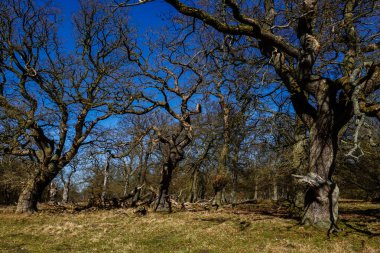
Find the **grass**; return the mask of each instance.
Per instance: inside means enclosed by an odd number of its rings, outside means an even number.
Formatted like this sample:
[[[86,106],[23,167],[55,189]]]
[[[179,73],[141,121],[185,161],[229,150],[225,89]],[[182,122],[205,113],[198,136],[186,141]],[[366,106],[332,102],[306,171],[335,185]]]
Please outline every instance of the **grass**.
[[[226,209],[219,211],[181,212],[175,212],[171,214],[150,212],[145,216],[139,216],[129,209],[122,209],[80,212],[81,213],[58,213],[46,208],[37,214],[29,216],[12,214],[11,208],[0,208],[0,252],[196,252],[200,253],[215,252],[331,252],[380,252],[380,205],[358,202],[345,202],[342,206],[342,213],[340,225],[343,231],[337,235],[328,239],[325,231],[310,227],[305,227],[298,225],[296,220],[287,218],[271,205],[255,205],[237,209]]]

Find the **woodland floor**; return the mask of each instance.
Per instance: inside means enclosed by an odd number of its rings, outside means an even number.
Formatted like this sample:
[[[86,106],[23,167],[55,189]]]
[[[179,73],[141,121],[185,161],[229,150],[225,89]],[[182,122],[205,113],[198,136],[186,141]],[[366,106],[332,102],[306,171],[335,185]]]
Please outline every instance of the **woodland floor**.
[[[339,226],[344,230],[328,239],[325,231],[310,227],[300,226],[296,220],[288,217],[283,207],[268,203],[256,204],[221,210],[191,212],[183,211],[178,211],[171,214],[149,212],[144,216],[139,216],[131,209],[95,210],[89,210],[78,212],[54,208],[43,205],[40,212],[29,216],[12,214],[14,207],[0,207],[0,252],[197,252],[201,253],[214,252],[328,252],[380,252],[380,205],[366,202],[348,200],[341,202],[341,213]]]

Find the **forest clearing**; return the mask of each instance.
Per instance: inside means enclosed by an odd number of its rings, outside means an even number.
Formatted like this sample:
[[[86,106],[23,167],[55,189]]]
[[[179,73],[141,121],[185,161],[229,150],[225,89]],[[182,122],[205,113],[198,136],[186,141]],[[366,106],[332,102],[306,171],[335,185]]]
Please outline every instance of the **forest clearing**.
[[[200,252],[380,252],[380,32],[380,0],[114,0],[0,0],[0,252]]]
[[[341,206],[341,219],[338,226],[343,230],[338,234],[327,237],[326,232],[316,228],[300,226],[297,220],[287,217],[286,208],[266,202],[257,204],[250,204],[234,208],[226,207],[222,210],[216,210],[191,212],[178,210],[171,214],[163,213],[153,213],[149,211],[146,215],[138,215],[131,209],[96,210],[92,209],[78,212],[60,209],[44,204],[40,213],[31,215],[15,215],[9,207],[0,209],[0,252],[196,252],[200,253],[225,252],[304,252],[312,253],[363,252],[371,253],[380,252],[380,205],[367,202],[350,200],[343,200]]]

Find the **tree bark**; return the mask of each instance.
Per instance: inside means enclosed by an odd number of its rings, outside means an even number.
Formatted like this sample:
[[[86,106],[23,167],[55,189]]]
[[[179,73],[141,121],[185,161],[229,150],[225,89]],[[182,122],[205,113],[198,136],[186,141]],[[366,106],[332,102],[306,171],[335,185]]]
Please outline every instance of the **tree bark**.
[[[238,176],[237,169],[234,165],[234,168],[232,172],[232,182],[231,199],[231,203],[233,206],[237,204],[237,197],[238,181]]]
[[[226,102],[224,97],[220,91],[220,87],[218,87],[219,95],[218,93],[219,99],[219,103],[222,111],[223,119],[223,143],[220,151],[217,170],[217,175],[213,183],[213,186],[215,194],[213,204],[214,205],[220,206],[224,204],[224,200],[223,193],[228,182],[228,178],[227,174],[228,174],[227,162],[230,152],[229,146],[231,139],[230,128],[231,124],[230,119],[230,110],[229,106]]]
[[[53,183],[50,183],[49,188],[49,203],[55,205],[57,204],[57,188],[55,184],[55,183],[51,182]]]
[[[132,161],[133,161],[132,159],[129,165],[125,164],[124,173],[124,177],[125,181],[124,184],[123,197],[126,197],[128,195],[129,191],[130,184],[130,180],[132,172]]]
[[[103,186],[101,194],[101,201],[104,206],[107,196],[108,185],[109,179],[109,173],[110,163],[111,155],[109,154],[107,154],[107,157],[105,167],[103,173],[104,178],[103,179]]]
[[[313,172],[323,179],[323,183],[321,183],[317,186],[311,186],[306,193],[305,198],[305,213],[302,220],[302,223],[326,228],[327,227],[335,226],[338,214],[338,209],[339,187],[332,181],[332,177],[335,167],[335,161],[338,148],[338,131],[341,127],[334,120],[334,112],[329,99],[324,96],[326,98],[319,106],[320,110],[317,118],[310,129],[310,138],[309,171]]]
[[[188,198],[188,202],[193,203],[201,199],[204,199],[206,191],[204,175],[198,170],[200,169],[194,169],[194,171],[192,181],[193,179],[189,197]]]
[[[235,137],[237,140],[238,138],[237,143],[234,143],[233,156],[231,160],[232,165],[231,172],[231,187],[232,185],[231,194],[231,203],[234,207],[237,203],[237,196],[238,183],[239,157],[239,153],[240,147],[242,140],[243,139],[239,137]]]
[[[137,176],[138,184],[139,182],[139,187],[137,187],[135,194],[132,200],[131,207],[135,207],[137,203],[140,199],[142,193],[143,187],[146,183],[146,177],[148,169],[148,162],[150,157],[152,153],[153,147],[152,142],[150,141],[145,152],[141,152],[139,156],[140,163],[141,165],[138,172]],[[142,151],[144,146],[142,144]]]
[[[157,211],[159,207],[161,211],[166,209],[170,212],[172,211],[169,193],[169,188],[171,181],[172,177],[172,173],[175,167],[175,165],[171,162],[166,162],[163,166],[161,179],[159,187],[159,194],[155,204],[154,211]]]
[[[229,133],[227,133],[227,130],[224,130],[224,142],[221,150],[219,159],[218,164],[218,169],[216,178],[214,179],[213,186],[215,195],[214,198],[213,205],[215,205],[220,206],[224,204],[223,194],[222,194],[225,188],[228,183],[227,174],[227,159],[229,154],[229,150],[228,146],[229,142]]]
[[[194,168],[193,174],[192,177],[192,181],[189,198],[188,197],[188,202],[193,203],[197,201],[199,192],[199,172],[198,168]]]
[[[70,183],[71,185],[70,179],[67,179],[67,180],[64,184],[63,192],[62,197],[62,203],[67,204],[69,199],[69,193]]]
[[[256,178],[254,181],[254,200],[258,200],[258,186]]]
[[[67,176],[67,178],[65,181],[63,173],[61,173],[61,181],[63,182],[64,186],[62,196],[62,202],[63,204],[67,204],[69,200],[70,194],[70,190],[72,177],[76,171],[77,167],[76,169],[77,163],[79,161],[75,160],[73,166]]]
[[[273,180],[273,194],[272,199],[273,201],[277,201],[278,199],[278,187],[276,178],[274,175]]]
[[[50,183],[58,173],[61,170],[54,164],[50,164],[41,168],[37,168],[33,174],[28,180],[21,193],[19,197],[16,209],[16,213],[33,213],[37,211],[37,205],[38,201],[42,194],[44,190]]]

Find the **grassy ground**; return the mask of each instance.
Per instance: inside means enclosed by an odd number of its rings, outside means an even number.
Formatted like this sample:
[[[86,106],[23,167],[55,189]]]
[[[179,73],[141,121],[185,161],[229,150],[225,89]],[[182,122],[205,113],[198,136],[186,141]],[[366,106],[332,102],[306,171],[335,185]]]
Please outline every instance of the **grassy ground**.
[[[380,205],[361,202],[346,202],[342,206],[342,212],[340,225],[343,231],[337,235],[328,239],[325,231],[298,225],[296,220],[287,218],[280,208],[267,205],[253,205],[248,207],[236,209],[226,209],[221,211],[177,212],[170,214],[148,212],[147,216],[139,216],[133,213],[133,210],[125,209],[79,212],[81,213],[59,213],[47,208],[36,214],[30,216],[16,215],[11,212],[11,208],[0,208],[0,252],[197,252],[201,253],[212,252],[328,252],[380,252]]]

